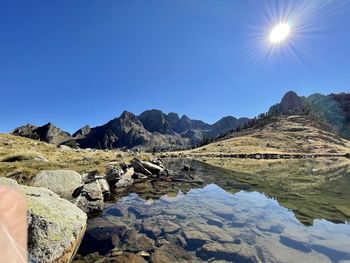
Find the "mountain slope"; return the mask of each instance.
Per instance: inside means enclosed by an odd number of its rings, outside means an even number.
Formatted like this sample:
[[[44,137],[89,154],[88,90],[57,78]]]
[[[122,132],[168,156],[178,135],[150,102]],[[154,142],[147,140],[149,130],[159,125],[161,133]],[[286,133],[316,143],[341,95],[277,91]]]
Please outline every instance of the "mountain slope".
[[[258,128],[249,128],[242,131],[231,134],[219,141],[214,142],[188,152],[191,154],[200,155],[207,155],[212,154],[216,155],[225,154],[238,154],[242,153],[246,154],[263,153],[281,154],[286,153],[302,153],[334,154],[336,153],[345,154],[350,152],[350,142],[330,132],[326,131],[314,120],[310,116],[298,115],[283,115],[275,118],[273,122],[269,123]]]

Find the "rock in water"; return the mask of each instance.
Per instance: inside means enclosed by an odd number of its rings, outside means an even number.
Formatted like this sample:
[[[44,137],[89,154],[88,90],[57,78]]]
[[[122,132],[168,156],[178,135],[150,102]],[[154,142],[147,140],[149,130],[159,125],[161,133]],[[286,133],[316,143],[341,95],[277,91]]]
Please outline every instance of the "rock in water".
[[[153,263],[163,263],[172,262],[176,263],[185,262],[192,262],[193,257],[192,256],[192,255],[181,247],[173,244],[164,244],[153,253],[151,258]]]
[[[141,160],[140,160],[136,158],[135,158],[131,160],[130,163],[134,169],[135,172],[141,173],[147,175],[152,175],[152,172],[151,172],[146,168],[142,165]]]
[[[254,263],[258,263],[259,259],[256,258],[254,249],[250,248],[247,244],[220,243],[214,242],[216,243],[208,243],[203,246],[200,251],[201,258],[209,258],[214,257],[217,259],[221,259],[226,260],[231,262]]]
[[[74,190],[82,184],[82,179],[80,174],[74,171],[70,170],[48,170],[46,171],[42,171],[35,176],[32,180],[32,186],[39,187],[43,187],[48,189],[54,192],[59,195],[63,198],[68,199],[72,199],[72,194]]]
[[[28,213],[28,251],[31,262],[70,262],[71,259],[79,245],[85,232],[87,216],[83,211],[68,201],[59,197],[56,193],[44,188],[34,187],[19,185],[14,180],[6,179],[1,179],[0,183],[3,184],[11,185],[23,193],[27,201]]]
[[[150,162],[145,161],[141,161],[142,166],[154,174],[158,174],[157,175],[161,173],[161,172],[165,169],[157,165]]]

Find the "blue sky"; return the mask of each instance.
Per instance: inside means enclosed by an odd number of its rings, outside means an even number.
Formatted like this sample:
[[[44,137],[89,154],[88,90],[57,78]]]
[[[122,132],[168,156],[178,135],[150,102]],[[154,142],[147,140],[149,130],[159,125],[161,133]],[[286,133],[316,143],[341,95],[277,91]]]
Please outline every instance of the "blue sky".
[[[232,0],[210,1],[202,0],[116,1],[112,0],[96,1],[84,0],[34,1],[2,0],[0,4],[0,132],[7,132],[17,126],[27,123],[41,125],[50,121],[62,128],[71,132],[86,124],[99,125],[119,115],[124,109],[138,114],[147,109],[157,108],[167,112],[176,112],[211,123],[226,115],[251,117],[267,110],[269,106],[279,101],[285,92],[292,89],[301,95],[309,95],[316,92],[325,94],[350,90],[350,1],[314,1]],[[291,24],[291,34],[286,41],[273,49],[266,39],[272,27],[283,20]]]

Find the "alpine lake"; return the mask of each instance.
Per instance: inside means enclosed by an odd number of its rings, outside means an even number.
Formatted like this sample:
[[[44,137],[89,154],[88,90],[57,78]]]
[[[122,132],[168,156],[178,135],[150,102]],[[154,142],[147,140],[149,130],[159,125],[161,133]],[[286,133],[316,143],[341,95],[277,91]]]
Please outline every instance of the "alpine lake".
[[[228,159],[214,158],[199,161],[190,159],[164,159],[167,168],[174,172],[174,176],[160,180],[149,180],[137,182],[129,190],[118,190],[106,204],[103,212],[88,219],[88,227],[78,253],[78,258],[93,262],[223,262],[350,262],[350,159],[330,159],[330,158],[274,160]],[[186,171],[182,169],[185,165],[192,167]]]

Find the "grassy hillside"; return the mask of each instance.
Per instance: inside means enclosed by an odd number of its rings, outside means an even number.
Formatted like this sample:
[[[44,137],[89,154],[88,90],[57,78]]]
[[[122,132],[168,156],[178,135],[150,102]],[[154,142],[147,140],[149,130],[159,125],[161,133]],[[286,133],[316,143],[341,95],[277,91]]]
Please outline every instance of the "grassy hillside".
[[[0,134],[0,176],[10,177],[19,181],[25,183],[34,175],[38,173],[38,171],[46,169],[71,169],[76,171],[82,173],[97,169],[97,170],[104,171],[106,164],[113,162],[120,162],[129,160],[132,156],[131,153],[127,153],[119,151],[85,150],[61,149],[54,145],[34,140],[7,134]]]
[[[274,153],[278,154],[289,153],[312,153],[329,154],[336,153],[344,154],[350,152],[350,141],[337,136],[330,132],[324,130],[307,116],[297,115],[292,116],[282,116],[277,118],[274,122],[258,128],[251,128],[238,133],[234,133],[226,137],[222,140],[214,142],[192,150],[183,153],[198,156],[212,154],[217,155],[224,154],[255,153]]]

